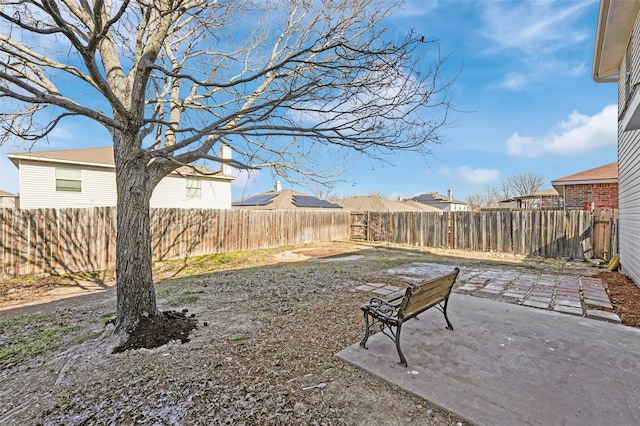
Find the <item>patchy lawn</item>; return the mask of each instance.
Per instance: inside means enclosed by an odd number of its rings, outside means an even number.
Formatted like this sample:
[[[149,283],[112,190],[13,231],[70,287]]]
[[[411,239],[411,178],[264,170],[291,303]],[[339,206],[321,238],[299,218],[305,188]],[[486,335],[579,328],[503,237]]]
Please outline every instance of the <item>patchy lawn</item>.
[[[465,422],[393,386],[336,359],[333,354],[362,338],[362,316],[359,306],[371,296],[354,288],[369,282],[405,285],[401,278],[385,273],[389,267],[415,262],[434,262],[468,266],[493,264],[553,268],[548,261],[543,266],[514,257],[495,257],[482,254],[440,253],[339,242],[229,255],[201,257],[187,261],[163,262],[155,265],[159,309],[178,312],[186,319],[197,320],[197,327],[183,345],[177,340],[156,349],[141,349],[109,354],[109,333],[101,333],[115,314],[115,295],[112,280],[102,278],[100,292],[8,311],[0,311],[0,355],[19,342],[27,349],[15,350],[0,360],[0,424],[182,424],[205,425],[228,424],[264,425],[271,424],[350,425],[386,424],[455,425]],[[19,281],[0,285],[0,290],[11,287],[12,300],[23,300]],[[31,302],[50,293],[33,290],[37,284],[29,283]],[[0,293],[0,307],[6,307],[8,294]],[[402,413],[402,421],[397,420],[396,413]],[[51,278],[42,281],[50,286]]]

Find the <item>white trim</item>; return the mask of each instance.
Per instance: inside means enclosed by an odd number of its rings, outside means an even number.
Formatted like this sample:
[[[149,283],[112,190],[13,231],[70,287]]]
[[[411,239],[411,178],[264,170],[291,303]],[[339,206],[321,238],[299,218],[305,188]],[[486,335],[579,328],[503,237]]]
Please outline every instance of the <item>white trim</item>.
[[[621,120],[623,131],[637,130],[640,129],[640,95],[639,90],[634,90],[632,97],[628,104],[626,108],[623,116]]]
[[[70,164],[87,166],[94,167],[99,167],[106,168],[115,169],[115,166],[111,164],[97,163],[86,162],[70,160],[55,159],[46,157],[25,156],[21,155],[10,154],[6,156],[11,160],[15,159],[29,161],[44,162],[64,164]]]
[[[115,170],[115,165],[111,164],[98,163],[94,163],[71,160],[55,159],[44,157],[25,156],[12,154],[6,156],[11,160],[15,159],[25,161],[39,162],[59,164],[85,166],[102,168]],[[224,180],[231,181],[236,179],[236,177],[222,174],[204,174],[200,173],[190,174],[181,173],[175,170],[168,175],[176,175],[181,177],[194,176],[207,179],[216,180]],[[19,164],[17,166],[19,169]]]
[[[551,181],[553,187],[557,186],[578,185],[591,184],[614,183],[618,183],[618,179],[611,178],[609,179],[597,179],[585,180],[563,181],[559,182],[557,181]]]
[[[599,10],[594,51],[592,77],[595,82],[616,82],[619,78],[620,66],[624,57],[628,43],[639,8],[639,2],[622,0],[618,1],[606,0],[601,0]]]

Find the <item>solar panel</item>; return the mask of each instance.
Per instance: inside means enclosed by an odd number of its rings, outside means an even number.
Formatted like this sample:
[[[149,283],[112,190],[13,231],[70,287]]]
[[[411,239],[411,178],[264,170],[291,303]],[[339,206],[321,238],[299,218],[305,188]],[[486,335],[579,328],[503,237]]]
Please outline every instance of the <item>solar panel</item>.
[[[317,208],[342,208],[340,205],[324,200],[311,196],[293,195],[293,204],[298,207]]]
[[[240,201],[232,202],[232,206],[264,206],[269,204],[272,202],[272,198],[276,197],[277,194],[263,194],[261,195],[256,195]]]

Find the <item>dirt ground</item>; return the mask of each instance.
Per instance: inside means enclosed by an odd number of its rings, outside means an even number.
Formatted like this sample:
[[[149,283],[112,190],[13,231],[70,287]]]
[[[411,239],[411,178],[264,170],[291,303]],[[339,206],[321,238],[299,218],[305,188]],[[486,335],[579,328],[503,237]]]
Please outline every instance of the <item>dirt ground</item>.
[[[92,276],[35,278],[0,282],[0,425],[82,425],[86,424],[253,425],[309,424],[314,425],[458,425],[464,421],[336,359],[333,354],[361,339],[362,319],[359,307],[370,296],[354,288],[370,282],[405,285],[398,277],[384,273],[390,267],[413,262],[434,262],[461,265],[494,265],[567,270],[567,262],[533,261],[514,257],[464,253],[416,251],[402,248],[338,242],[247,253],[236,256],[190,259],[185,262],[167,262],[155,264],[156,288],[159,308],[185,320],[196,321],[197,327],[186,340],[179,337],[162,347],[111,353],[114,345],[109,332],[115,309],[115,292],[111,273]],[[615,310],[626,325],[639,326],[640,290],[623,275],[603,272]]]
[[[640,328],[640,287],[636,286],[628,276],[615,272],[603,271],[596,274],[595,276],[602,279],[611,301],[614,308],[613,310],[621,319],[623,324],[628,326]]]

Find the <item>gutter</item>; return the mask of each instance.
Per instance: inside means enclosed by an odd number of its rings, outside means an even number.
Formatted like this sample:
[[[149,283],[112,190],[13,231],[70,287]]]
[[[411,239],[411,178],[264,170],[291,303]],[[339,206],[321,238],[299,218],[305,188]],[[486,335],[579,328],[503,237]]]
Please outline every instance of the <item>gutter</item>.
[[[609,14],[610,4],[610,0],[602,0],[600,1],[597,25],[596,36],[594,50],[594,57],[592,69],[592,79],[597,83],[614,82],[618,81],[619,75],[601,77],[599,74],[599,70],[601,65],[603,48],[605,35],[606,23]]]
[[[624,77],[620,72],[620,67],[623,62],[640,7],[640,2],[636,0],[600,0],[594,50],[592,73],[592,79],[597,83],[615,82]]]

